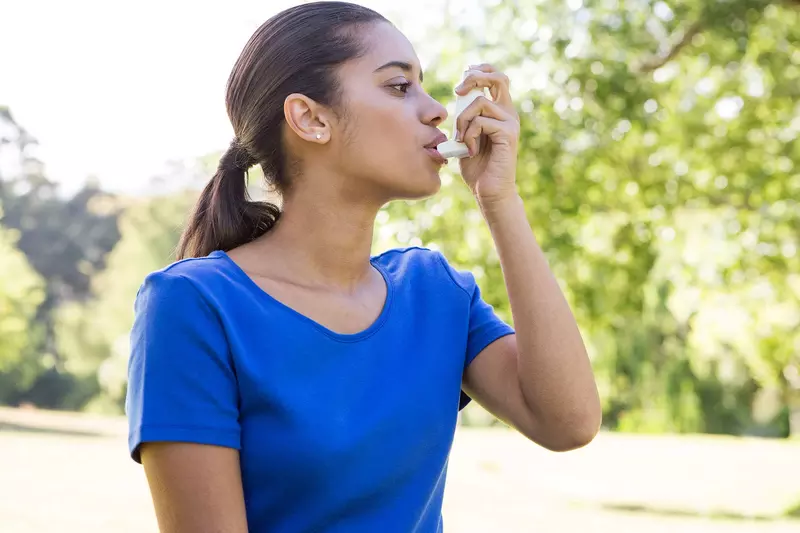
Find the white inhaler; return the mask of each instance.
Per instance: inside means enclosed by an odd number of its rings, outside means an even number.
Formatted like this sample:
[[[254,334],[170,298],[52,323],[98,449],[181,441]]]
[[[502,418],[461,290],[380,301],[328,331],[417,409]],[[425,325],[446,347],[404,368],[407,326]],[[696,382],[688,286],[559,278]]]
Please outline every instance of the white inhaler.
[[[463,96],[457,95],[451,139],[439,144],[436,150],[445,158],[463,158],[469,155],[468,147],[463,142],[459,142],[455,140],[457,133],[457,118],[477,97],[486,95],[483,88],[474,88]],[[465,71],[462,80],[466,78],[470,71]]]

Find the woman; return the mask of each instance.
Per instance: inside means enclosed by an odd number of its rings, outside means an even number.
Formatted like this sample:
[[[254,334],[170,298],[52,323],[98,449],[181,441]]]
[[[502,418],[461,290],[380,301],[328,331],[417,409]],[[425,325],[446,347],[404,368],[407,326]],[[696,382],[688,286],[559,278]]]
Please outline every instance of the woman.
[[[600,423],[600,407],[592,373],[578,329],[529,227],[515,184],[518,123],[504,74],[480,64],[456,91],[462,95],[473,87],[488,87],[492,98],[478,98],[458,120],[458,130],[473,155],[461,161],[461,170],[491,230],[501,261],[517,332],[502,322],[482,299],[472,274],[454,270],[440,253],[416,247],[369,256],[377,211],[390,200],[426,197],[439,191],[442,159],[434,147],[445,139],[437,127],[446,119],[446,109],[424,92],[418,59],[409,41],[377,12],[339,1],[300,5],[276,15],[256,31],[235,65],[228,84],[227,107],[236,137],[200,198],[182,238],[178,262],[147,277],[137,296],[127,403],[132,457],[144,465],[162,533],[442,531],[441,507],[447,460],[459,410],[471,397],[533,441],[551,450],[570,450],[592,441]],[[258,163],[282,196],[282,208],[246,200],[245,170]]]

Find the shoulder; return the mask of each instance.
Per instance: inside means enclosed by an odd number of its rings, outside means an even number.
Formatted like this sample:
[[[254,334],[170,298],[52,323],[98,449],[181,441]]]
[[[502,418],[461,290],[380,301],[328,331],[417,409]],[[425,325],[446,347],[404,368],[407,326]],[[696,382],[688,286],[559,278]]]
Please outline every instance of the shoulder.
[[[214,253],[206,257],[185,259],[174,262],[158,270],[149,273],[144,279],[141,285],[136,299],[160,302],[166,305],[189,301],[201,301],[205,299],[203,295],[209,293],[209,288],[214,286],[228,267],[222,255]]]
[[[418,280],[425,279],[451,285],[471,297],[475,286],[475,277],[468,271],[460,270],[452,266],[448,260],[442,252],[424,247],[414,246],[412,247],[390,249],[374,257],[373,261],[381,266],[391,273],[404,279]]]
[[[170,278],[182,278],[187,281],[194,283],[201,284],[207,283],[219,277],[220,273],[224,273],[229,267],[229,265],[224,254],[220,252],[213,252],[206,257],[190,258],[179,260],[170,264],[165,267],[150,274],[150,276],[160,276]]]

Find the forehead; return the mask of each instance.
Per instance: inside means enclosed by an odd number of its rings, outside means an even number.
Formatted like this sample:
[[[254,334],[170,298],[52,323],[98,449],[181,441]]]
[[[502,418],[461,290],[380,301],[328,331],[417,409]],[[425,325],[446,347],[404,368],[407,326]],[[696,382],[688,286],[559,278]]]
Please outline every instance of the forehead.
[[[400,61],[419,67],[419,60],[411,43],[404,34],[387,21],[369,25],[362,33],[363,42],[366,52],[359,62],[364,67],[371,71],[391,61]]]

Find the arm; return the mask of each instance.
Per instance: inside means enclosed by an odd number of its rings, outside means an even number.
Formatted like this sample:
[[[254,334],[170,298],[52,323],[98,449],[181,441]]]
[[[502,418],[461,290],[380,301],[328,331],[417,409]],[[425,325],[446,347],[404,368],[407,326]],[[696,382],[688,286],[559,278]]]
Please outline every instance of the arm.
[[[201,444],[172,442],[151,442],[141,445],[141,458],[149,485],[161,533],[244,533],[248,532],[239,463],[239,453],[235,449]]]
[[[470,147],[471,157],[461,160],[462,175],[478,201],[491,232],[499,255],[517,334],[500,338],[486,348],[466,369],[463,387],[491,412],[546,448],[562,451],[583,446],[593,439],[601,424],[601,406],[590,363],[578,327],[529,225],[515,184],[519,121],[510,96],[508,78],[490,65],[478,65],[455,91],[462,95],[475,87],[488,87],[493,100],[478,98],[457,118],[457,128],[464,143]],[[488,142],[479,143],[481,137]]]
[[[171,269],[148,275],[136,298],[134,323],[131,333],[131,355],[129,360],[126,411],[129,422],[129,449],[134,460],[143,463],[161,533],[247,533],[247,524],[239,460],[240,434],[237,381],[227,340],[218,311],[206,299],[193,281]]]
[[[498,251],[517,333],[500,339],[491,344],[467,367],[464,386],[466,391],[490,411],[542,446],[555,451],[565,451],[585,445],[597,434],[601,420],[601,407],[590,363],[578,329],[567,303],[527,222],[521,199],[512,196],[507,202],[494,204],[483,209]]]

